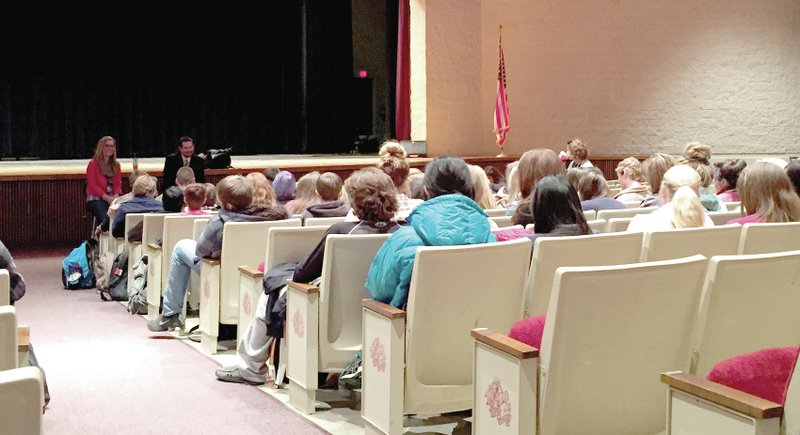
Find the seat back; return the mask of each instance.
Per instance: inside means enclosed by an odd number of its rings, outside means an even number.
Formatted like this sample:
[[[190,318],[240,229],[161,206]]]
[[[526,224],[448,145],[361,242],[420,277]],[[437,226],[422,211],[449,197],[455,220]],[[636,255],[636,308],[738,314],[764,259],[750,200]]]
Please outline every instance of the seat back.
[[[328,228],[324,226],[313,226],[311,227],[271,227],[268,231],[264,270],[267,271],[277,264],[289,262],[299,262],[306,258],[315,248],[319,244]]]
[[[163,213],[152,213],[144,215],[143,219],[143,225],[142,244],[146,245],[149,243],[155,243],[156,239],[160,238],[163,234],[164,222],[165,217],[170,215]]]
[[[605,232],[607,224],[607,221],[603,219],[596,219],[587,221],[589,227],[593,232],[594,233],[601,233]]]
[[[504,208],[496,208],[492,209],[487,209],[483,211],[490,217],[498,217],[507,216],[508,212],[508,210]]]
[[[437,413],[471,408],[472,370],[472,340],[468,331],[475,328],[484,327],[506,332],[522,315],[523,290],[530,258],[531,244],[526,238],[507,242],[463,246],[423,247],[417,249],[409,290],[406,324],[406,379],[404,413]]]
[[[739,240],[741,232],[741,225],[734,224],[723,226],[679,229],[655,231],[645,234],[642,252],[641,261],[654,261],[678,258],[699,254],[709,258],[716,255],[735,255],[738,251]]]
[[[663,430],[666,421],[663,388],[659,381],[658,373],[688,366],[689,339],[692,323],[685,320],[693,318],[698,305],[707,261],[701,255],[687,258],[658,262],[582,268],[570,267],[558,268],[543,335],[540,355],[539,416],[540,434],[619,433],[656,433]]]
[[[244,266],[255,267],[264,259],[269,228],[279,227],[300,226],[300,221],[296,219],[288,219],[284,220],[249,222],[229,222],[224,225],[220,263],[220,311],[219,322],[223,324],[238,324],[239,275],[238,266]]]
[[[9,272],[5,269],[0,269],[0,306],[10,305],[10,276]]]
[[[646,207],[644,208],[632,208],[609,210],[602,210],[598,211],[596,218],[599,219],[604,219],[608,220],[614,218],[630,218],[638,214],[651,213],[657,209],[657,207]]]
[[[493,221],[497,224],[498,227],[505,227],[512,226],[513,224],[512,220],[512,216],[494,216],[488,218]]]
[[[361,300],[371,298],[365,287],[366,278],[375,255],[390,234],[332,235],[326,238],[322,273],[320,282],[319,311],[319,371],[338,370],[344,368],[362,347]]]
[[[344,215],[340,217],[310,217],[306,219],[303,225],[309,227],[315,226],[319,226],[328,227],[336,223],[344,222],[345,218]]]
[[[126,243],[129,243],[128,236],[128,232],[135,226],[143,222],[144,217],[150,213],[127,213],[125,216],[125,230],[124,228],[125,233],[123,238]]]
[[[556,269],[561,266],[598,266],[635,263],[639,261],[643,237],[643,233],[619,233],[582,236],[542,238],[536,239],[526,289],[525,315],[537,315],[546,312],[548,307]]]
[[[725,202],[723,203],[725,207],[728,211],[739,211],[741,207],[741,203],[742,202],[739,201],[735,202]]]
[[[741,213],[737,211],[719,211],[715,212],[709,212],[708,215],[714,224],[718,226],[721,225],[726,225],[730,220],[735,219],[742,217]]]
[[[583,212],[584,216],[587,221],[596,219],[597,213],[597,211],[593,210],[584,210]]]
[[[606,234],[607,233],[622,232],[626,231],[630,223],[633,218],[631,216],[626,218],[614,218],[608,219],[605,229]]]
[[[800,222],[793,222],[789,223],[753,223],[744,225],[740,241],[739,254],[754,254],[800,250]]]
[[[196,220],[203,222],[203,225],[207,224],[209,217],[187,215],[168,215],[164,217],[164,221],[162,234],[161,279],[162,287],[167,281],[167,276],[172,255],[175,245],[179,240],[186,239],[194,239],[195,223]]]
[[[800,345],[800,316],[797,311],[800,306],[800,251],[779,253],[732,256],[718,256],[711,259],[706,278],[696,327],[692,341],[694,363],[691,372],[704,377],[716,363],[730,357],[770,347]]]
[[[626,207],[627,208],[631,209],[636,208],[640,208],[641,206],[641,202],[643,201],[623,201],[623,203]]]
[[[0,419],[3,433],[19,435],[43,434],[42,419],[42,412],[44,405],[44,375],[40,367],[23,367],[10,370],[0,371]]]
[[[14,307],[10,305],[0,306],[0,371],[13,369],[18,366],[18,348],[17,327],[16,312]]]

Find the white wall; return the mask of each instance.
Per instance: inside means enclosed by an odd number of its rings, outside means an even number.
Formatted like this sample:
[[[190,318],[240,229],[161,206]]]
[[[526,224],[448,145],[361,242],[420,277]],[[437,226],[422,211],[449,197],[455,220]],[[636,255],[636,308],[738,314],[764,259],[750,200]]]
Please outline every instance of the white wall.
[[[696,140],[710,144],[716,154],[800,154],[800,2],[793,0],[497,0],[429,0],[425,1],[426,39],[427,140],[430,154],[496,155],[492,123],[497,70],[498,25],[502,23],[507,72],[511,125],[506,152],[515,155],[533,147],[560,149],[572,137],[582,137],[595,155],[647,155],[657,150],[678,154],[687,142]]]

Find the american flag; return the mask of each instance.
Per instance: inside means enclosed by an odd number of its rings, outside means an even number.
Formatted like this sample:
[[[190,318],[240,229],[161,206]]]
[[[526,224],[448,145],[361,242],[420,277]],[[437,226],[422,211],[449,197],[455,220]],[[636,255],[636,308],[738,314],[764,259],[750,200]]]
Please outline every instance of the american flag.
[[[502,148],[505,144],[510,125],[508,105],[506,90],[507,84],[503,50],[502,46],[502,32],[499,40],[499,66],[496,97],[494,115],[494,131],[496,135],[497,145]]]

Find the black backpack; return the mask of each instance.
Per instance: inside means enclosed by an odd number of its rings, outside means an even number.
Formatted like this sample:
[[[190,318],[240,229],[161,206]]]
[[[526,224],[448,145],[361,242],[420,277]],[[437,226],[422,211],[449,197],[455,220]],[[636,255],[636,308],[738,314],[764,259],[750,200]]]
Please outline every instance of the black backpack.
[[[110,277],[109,284],[107,289],[100,289],[100,296],[103,301],[128,301],[127,285],[128,263],[128,252],[124,250],[115,258],[110,271]]]

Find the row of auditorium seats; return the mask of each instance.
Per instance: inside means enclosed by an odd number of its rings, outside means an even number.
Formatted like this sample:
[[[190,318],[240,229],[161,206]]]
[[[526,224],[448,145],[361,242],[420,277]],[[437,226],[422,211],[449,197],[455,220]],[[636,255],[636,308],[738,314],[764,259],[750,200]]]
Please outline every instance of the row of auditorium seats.
[[[0,339],[0,420],[3,433],[26,435],[42,434],[42,415],[44,404],[44,374],[40,368],[26,366],[30,330],[26,327],[18,326],[15,308],[9,304],[9,275],[7,270],[0,270]]]

